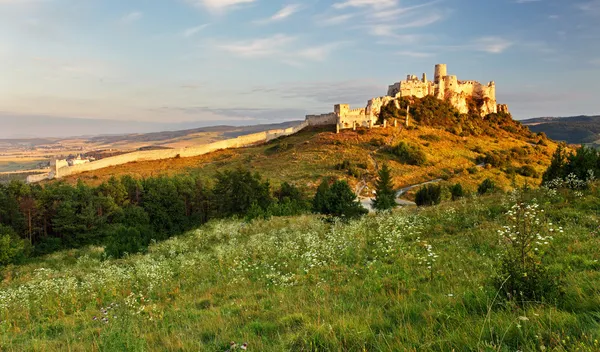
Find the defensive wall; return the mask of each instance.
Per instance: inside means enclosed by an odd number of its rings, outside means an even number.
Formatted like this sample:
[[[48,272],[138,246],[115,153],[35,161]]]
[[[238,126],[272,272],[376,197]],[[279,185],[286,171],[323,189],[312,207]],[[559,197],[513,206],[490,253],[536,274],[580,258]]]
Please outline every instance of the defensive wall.
[[[240,136],[236,138],[228,139],[194,147],[174,149],[151,150],[145,151],[137,151],[116,156],[106,158],[83,164],[69,166],[64,160],[56,160],[52,166],[52,170],[49,174],[35,175],[28,176],[27,183],[33,183],[42,181],[46,179],[61,178],[67,176],[133,162],[159,160],[168,159],[178,157],[192,157],[206,154],[219,150],[234,148],[240,148],[258,144],[266,143],[272,140],[285,136],[293,135],[310,125],[305,121],[291,128],[270,130],[252,134]]]

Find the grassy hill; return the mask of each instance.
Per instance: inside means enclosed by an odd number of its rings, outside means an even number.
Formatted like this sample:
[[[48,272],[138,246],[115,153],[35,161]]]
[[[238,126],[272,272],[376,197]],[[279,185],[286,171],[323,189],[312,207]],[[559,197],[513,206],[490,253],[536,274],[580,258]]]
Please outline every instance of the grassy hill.
[[[573,116],[573,117],[551,118],[553,117],[528,119],[520,121],[534,132],[543,132],[551,138],[558,141],[564,141],[575,144],[594,144],[598,145],[600,140],[600,116]]]
[[[24,265],[2,268],[0,288],[0,351],[226,351],[231,341],[248,343],[248,351],[596,351],[600,350],[600,238],[598,213],[600,193],[596,184],[588,191],[559,191],[543,189],[478,197],[424,209],[405,209],[346,223],[322,221],[317,215],[255,221],[250,223],[234,220],[214,221],[190,233],[151,246],[148,253],[119,260],[104,259],[102,246],[55,253]],[[505,300],[491,281],[497,274],[506,243],[498,231],[511,224],[513,204],[537,204],[540,221],[556,228],[542,262],[561,283],[558,299],[521,305]],[[333,136],[306,132],[312,138],[338,140]]]
[[[337,134],[329,129],[307,129],[298,134],[263,145],[234,150],[224,150],[197,157],[132,163],[71,176],[65,180],[74,184],[80,179],[89,184],[97,185],[114,175],[131,175],[137,178],[184,173],[197,173],[209,179],[218,171],[241,166],[259,172],[276,184],[286,181],[311,189],[315,189],[323,176],[333,176],[344,179],[367,195],[373,187],[378,167],[387,162],[391,166],[395,185],[401,187],[440,178],[450,182],[461,182],[473,190],[484,178],[492,178],[506,190],[514,185],[540,184],[539,176],[550,163],[550,158],[557,145],[551,141],[545,140],[540,144],[536,135],[509,132],[502,129],[494,129],[493,135],[461,136],[439,127],[423,125],[411,129],[390,127],[382,129],[347,131]],[[408,165],[388,150],[401,142],[405,142],[423,151],[427,161],[422,165]],[[523,165],[532,165],[537,175],[521,176],[518,171]],[[476,167],[487,163],[484,159],[486,155],[497,155],[496,162],[486,167]]]

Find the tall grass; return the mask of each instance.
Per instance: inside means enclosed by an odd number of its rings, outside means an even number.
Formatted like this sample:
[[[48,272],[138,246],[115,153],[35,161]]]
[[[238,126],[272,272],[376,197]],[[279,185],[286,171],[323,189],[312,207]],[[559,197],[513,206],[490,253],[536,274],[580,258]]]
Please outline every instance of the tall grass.
[[[151,245],[148,253],[118,260],[106,259],[102,248],[94,247],[57,253],[28,264],[5,268],[0,286],[0,351],[226,351],[232,342],[247,343],[250,351],[513,351],[517,350],[600,351],[600,238],[598,227],[599,192],[593,187],[583,192],[540,190],[462,200],[425,209],[402,210],[349,222],[326,222],[314,215],[247,222],[232,220],[212,222],[188,234]],[[549,264],[563,273],[563,297],[556,301],[522,306],[503,299],[493,283],[503,249],[497,231],[507,224],[507,213],[513,205],[534,200],[554,224],[565,230],[557,234],[547,250],[553,258]]]

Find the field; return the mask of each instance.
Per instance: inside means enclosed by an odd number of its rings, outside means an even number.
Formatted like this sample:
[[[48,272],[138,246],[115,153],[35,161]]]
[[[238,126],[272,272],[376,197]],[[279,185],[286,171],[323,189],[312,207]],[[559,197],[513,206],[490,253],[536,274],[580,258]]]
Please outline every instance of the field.
[[[596,185],[587,191],[557,191],[545,189],[504,193],[466,199],[426,209],[406,208],[390,214],[372,215],[350,223],[324,221],[316,215],[245,222],[234,220],[215,221],[187,234],[151,246],[148,253],[117,260],[104,258],[101,246],[61,252],[20,265],[3,268],[0,286],[0,351],[226,351],[230,341],[247,342],[251,351],[598,351],[600,335],[600,194]],[[524,306],[503,299],[491,281],[497,272],[504,245],[497,231],[510,222],[509,209],[517,203],[539,204],[542,221],[556,228],[543,263],[561,280],[561,295],[554,301],[530,302]]]
[[[19,172],[30,170],[39,169],[38,165],[48,161],[47,159],[37,158],[26,158],[4,157],[0,156],[0,173]]]
[[[460,137],[442,130],[425,126],[414,129],[403,129],[394,128],[352,131],[346,131],[336,134],[327,129],[306,130],[294,135],[263,145],[235,150],[225,150],[197,157],[132,163],[71,176],[65,179],[73,184],[80,179],[89,184],[97,185],[114,175],[131,175],[137,178],[184,173],[198,173],[209,179],[218,171],[241,166],[259,172],[275,184],[286,181],[314,190],[323,176],[333,176],[345,179],[365,196],[370,193],[379,167],[386,162],[390,163],[395,184],[398,188],[434,179],[441,178],[448,182],[462,182],[468,189],[473,189],[486,178],[492,178],[504,189],[526,184],[535,185],[540,183],[539,177],[550,163],[550,158],[556,147],[555,143],[548,141],[546,146],[532,144],[535,142],[501,130],[494,136]],[[490,152],[506,153],[511,160],[508,166],[517,167],[530,164],[535,170],[538,177],[528,177],[510,174],[498,167],[478,168],[477,157]],[[402,141],[419,146],[427,156],[427,162],[421,166],[413,166],[400,163],[391,155],[385,152],[385,147],[394,145]],[[345,169],[337,170],[335,166],[347,159],[352,165],[353,173]]]

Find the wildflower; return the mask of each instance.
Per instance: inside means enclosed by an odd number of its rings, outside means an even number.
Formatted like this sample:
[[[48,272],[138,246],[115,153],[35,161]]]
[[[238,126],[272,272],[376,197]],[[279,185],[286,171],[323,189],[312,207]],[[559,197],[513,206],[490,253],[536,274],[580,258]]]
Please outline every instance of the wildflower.
[[[242,350],[247,350],[247,345],[249,344],[245,343],[240,347]]]

